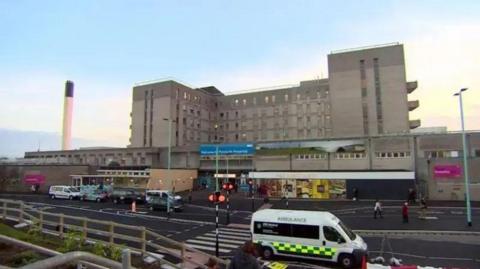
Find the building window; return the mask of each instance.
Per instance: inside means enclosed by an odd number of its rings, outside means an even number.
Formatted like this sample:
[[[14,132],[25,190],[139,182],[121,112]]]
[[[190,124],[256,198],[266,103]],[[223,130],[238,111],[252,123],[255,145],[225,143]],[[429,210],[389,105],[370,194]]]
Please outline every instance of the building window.
[[[254,105],[258,104],[256,102],[256,96],[255,98],[254,96],[252,101]]]
[[[269,102],[269,97],[267,96],[265,96],[265,103],[268,104]]]
[[[235,106],[238,106],[239,102],[239,100],[237,99],[235,99]]]
[[[362,80],[366,79],[365,66],[365,60],[360,60],[360,72],[361,78]]]
[[[383,132],[383,119],[382,106],[381,89],[380,80],[379,67],[378,58],[373,58],[374,64],[374,70],[375,90],[376,98],[377,118],[377,123],[378,133],[382,134]]]
[[[246,106],[247,102],[247,100],[245,99],[243,99],[243,106]]]
[[[272,94],[272,103],[275,103],[275,99],[276,99],[274,94],[273,96]]]
[[[287,94],[285,94],[284,99],[285,97],[285,102],[288,102],[289,99],[289,95]]]
[[[298,93],[296,96],[297,101],[301,99],[301,95]]]
[[[183,97],[186,101],[187,98],[187,94],[188,93],[184,92]]]

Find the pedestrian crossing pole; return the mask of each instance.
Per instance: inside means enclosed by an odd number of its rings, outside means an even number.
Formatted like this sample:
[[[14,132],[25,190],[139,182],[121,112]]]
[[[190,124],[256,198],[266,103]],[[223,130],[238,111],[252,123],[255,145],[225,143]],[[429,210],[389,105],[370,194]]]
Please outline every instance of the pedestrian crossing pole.
[[[219,257],[219,205],[217,201],[215,206],[216,216],[216,236],[215,249],[215,253],[216,257]],[[216,148],[216,173],[215,177],[216,189],[216,193],[220,192],[219,191],[218,174],[219,166],[218,168],[219,157],[218,153],[219,147],[217,143]]]

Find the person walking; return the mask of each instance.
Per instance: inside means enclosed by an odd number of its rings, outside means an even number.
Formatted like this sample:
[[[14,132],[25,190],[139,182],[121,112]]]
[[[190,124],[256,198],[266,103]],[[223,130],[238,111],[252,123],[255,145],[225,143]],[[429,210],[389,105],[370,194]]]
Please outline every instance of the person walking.
[[[408,213],[408,202],[405,202],[402,207],[402,211],[403,223],[407,223],[409,222]]]
[[[381,203],[377,198],[375,203],[374,210],[374,219],[377,219],[377,213],[381,219],[382,217],[383,219],[382,212],[382,208]]]
[[[353,188],[353,201],[357,201],[358,199],[358,189],[357,188]]]
[[[252,242],[253,241],[248,241],[246,242],[245,242],[242,248],[237,250],[237,251],[233,257],[228,268],[229,269],[261,269],[260,265],[255,256],[256,251],[255,246]]]
[[[422,197],[420,202],[421,204],[421,218],[424,219],[425,219],[426,215],[426,212],[427,206],[425,198]]]

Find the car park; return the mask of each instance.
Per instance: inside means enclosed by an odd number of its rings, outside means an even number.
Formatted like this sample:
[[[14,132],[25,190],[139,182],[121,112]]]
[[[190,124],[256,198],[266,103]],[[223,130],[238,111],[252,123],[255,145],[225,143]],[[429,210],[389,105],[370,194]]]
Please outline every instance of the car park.
[[[53,186],[50,186],[48,193],[52,200],[53,199],[71,199],[69,200],[77,199],[81,197],[81,193],[74,187],[70,186],[57,185]]]

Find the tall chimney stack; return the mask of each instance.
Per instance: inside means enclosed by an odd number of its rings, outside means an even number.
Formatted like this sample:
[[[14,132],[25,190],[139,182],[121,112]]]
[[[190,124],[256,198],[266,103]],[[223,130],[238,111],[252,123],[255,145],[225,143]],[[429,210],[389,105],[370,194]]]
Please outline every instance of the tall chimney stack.
[[[70,150],[71,148],[71,131],[72,121],[73,103],[74,87],[74,83],[71,81],[67,80],[65,84],[64,110],[63,117],[63,122],[62,145],[62,150]]]

